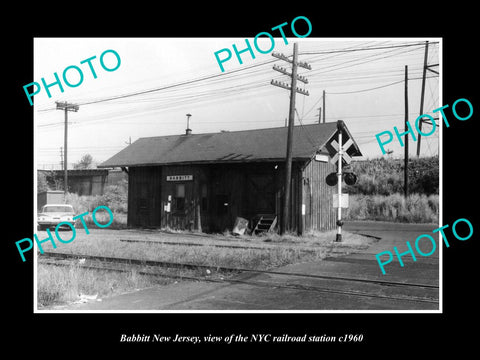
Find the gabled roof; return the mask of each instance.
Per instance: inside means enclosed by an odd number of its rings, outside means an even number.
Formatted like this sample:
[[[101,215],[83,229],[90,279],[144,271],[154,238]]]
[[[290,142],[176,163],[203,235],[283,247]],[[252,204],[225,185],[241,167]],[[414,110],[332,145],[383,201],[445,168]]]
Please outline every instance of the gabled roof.
[[[263,161],[274,161],[285,159],[286,154],[287,132],[287,127],[274,128],[215,133],[164,136],[140,138],[129,146],[98,166],[99,167],[113,167],[199,163],[229,163]],[[295,126],[293,132],[293,143],[292,156],[294,160],[311,159],[317,151],[325,151],[325,146],[337,132],[337,122],[331,123]],[[355,142],[348,154],[352,156],[360,156],[361,154]],[[347,138],[352,137],[347,129]]]

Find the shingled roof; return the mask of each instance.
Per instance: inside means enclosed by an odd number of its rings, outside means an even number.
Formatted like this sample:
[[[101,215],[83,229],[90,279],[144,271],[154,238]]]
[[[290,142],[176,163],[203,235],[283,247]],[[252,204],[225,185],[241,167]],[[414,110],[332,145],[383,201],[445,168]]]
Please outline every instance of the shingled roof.
[[[99,167],[117,167],[151,165],[204,163],[230,163],[260,161],[277,161],[285,158],[286,151],[287,127],[200,134],[162,136],[141,138],[98,166]],[[333,138],[337,131],[337,123],[314,124],[294,127],[292,156],[293,160],[311,159],[318,150],[324,149],[327,142]],[[353,156],[361,156],[358,147],[354,142],[354,151],[348,152]],[[347,136],[351,137],[347,130]]]

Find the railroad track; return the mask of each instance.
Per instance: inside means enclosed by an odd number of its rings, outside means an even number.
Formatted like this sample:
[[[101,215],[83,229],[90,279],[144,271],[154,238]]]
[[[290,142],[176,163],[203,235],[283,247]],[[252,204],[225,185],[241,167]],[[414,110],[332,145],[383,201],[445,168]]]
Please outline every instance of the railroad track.
[[[188,246],[191,247],[207,247],[224,248],[246,250],[261,250],[265,251],[274,250],[280,250],[308,252],[314,253],[323,250],[327,250],[329,254],[344,254],[344,250],[350,248],[355,250],[359,250],[367,248],[365,245],[361,246],[357,245],[353,246],[342,246],[338,248],[334,248],[330,246],[319,245],[316,247],[301,247],[297,246],[293,248],[287,245],[277,245],[279,244],[263,246],[247,245],[220,244],[192,242],[182,242],[170,241],[152,240],[130,239],[119,239],[120,242],[135,243],[140,243],[152,245]]]
[[[344,295],[426,303],[438,304],[438,286],[429,284],[407,283],[373,279],[352,278],[346,277],[325,275],[293,273],[271,270],[259,270],[218,266],[160,261],[88,255],[53,252],[46,252],[39,256],[40,263],[56,266],[70,266],[74,263],[88,269],[121,272],[128,272],[135,268],[138,274],[176,279],[229,283],[245,284],[262,287],[295,289],[305,291],[311,291],[340,294]],[[388,292],[396,291],[400,289],[419,292],[431,296],[422,296],[398,294],[388,294]],[[160,269],[175,269],[194,270],[190,273],[176,274],[157,271]],[[370,288],[376,292],[356,290],[354,284],[365,289]],[[322,286],[306,284],[302,279],[322,284]],[[266,281],[252,279],[255,277],[260,278],[267,277]],[[282,280],[282,277],[288,277],[289,281]],[[200,270],[203,275],[194,274]],[[233,277],[240,274],[241,276]]]
[[[249,250],[249,249],[256,250],[270,250],[272,247],[249,246],[235,245],[211,244],[200,243],[190,242],[182,242],[166,241],[150,240],[128,239],[120,239],[121,242],[142,243],[158,245],[163,245],[186,246],[195,246],[199,247],[208,246],[220,248],[244,249]],[[315,249],[299,249],[305,251],[315,251]]]

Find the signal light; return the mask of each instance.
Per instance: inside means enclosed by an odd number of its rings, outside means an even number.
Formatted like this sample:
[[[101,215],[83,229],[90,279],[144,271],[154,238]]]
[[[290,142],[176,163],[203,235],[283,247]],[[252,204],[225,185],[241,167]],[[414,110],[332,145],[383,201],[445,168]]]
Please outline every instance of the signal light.
[[[353,173],[346,173],[344,176],[344,180],[347,185],[354,185],[357,181],[357,176]]]
[[[326,181],[327,185],[332,186],[334,186],[338,183],[337,174],[333,172],[328,175],[327,174]]]
[[[355,185],[357,181],[357,175],[351,172],[348,172],[341,175],[343,179],[347,185]],[[327,185],[331,186],[335,186],[338,182],[338,178],[337,173],[333,172],[328,175],[327,174],[326,181]]]

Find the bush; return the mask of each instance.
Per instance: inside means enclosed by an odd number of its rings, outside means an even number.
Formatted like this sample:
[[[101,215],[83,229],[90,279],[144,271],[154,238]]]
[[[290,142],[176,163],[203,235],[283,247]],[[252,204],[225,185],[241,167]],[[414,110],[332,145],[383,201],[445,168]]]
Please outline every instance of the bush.
[[[65,200],[66,203],[72,205],[74,209],[75,214],[78,214],[86,212],[92,212],[95,207],[96,206],[92,206],[93,200],[96,196],[84,196],[86,195],[80,196],[75,193],[67,193]]]
[[[404,184],[404,163],[402,159],[392,159],[378,158],[365,161],[352,162],[352,170],[358,175],[358,180],[356,184],[352,186],[345,185],[345,191],[351,194],[376,195],[388,195],[396,193],[402,193]],[[428,158],[415,158],[410,160],[408,165],[409,187],[409,192],[427,195],[438,194],[439,190],[439,162],[438,157],[430,157]]]
[[[103,195],[89,196],[84,195],[80,196],[75,193],[68,193],[65,201],[73,206],[76,213],[91,212],[98,206],[107,206],[115,213],[127,214],[128,203],[126,187],[120,184],[121,185],[110,185],[106,187]]]
[[[73,206],[75,214],[90,213],[83,218],[88,226],[95,226],[91,216],[92,211],[99,206],[106,206],[114,213],[113,222],[108,228],[122,228],[126,227],[127,219],[127,210],[128,210],[126,186],[121,184],[107,186],[103,195],[89,196],[84,195],[80,196],[75,193],[68,193],[66,197],[66,203],[70,204]],[[101,223],[106,223],[109,221],[108,214],[103,214],[105,211],[99,211],[96,215],[96,219]]]
[[[388,196],[374,195],[349,195],[349,207],[346,212],[345,216],[345,220],[370,220],[389,221],[409,223],[438,223],[439,196],[435,195],[425,196],[427,195],[412,194],[405,200],[403,196],[397,193]]]
[[[112,211],[122,213],[127,213],[128,202],[126,190],[122,186],[118,185],[110,185],[106,187],[104,195],[98,197],[96,206],[104,205],[109,207]]]
[[[38,171],[37,172],[37,193],[38,193],[50,190],[47,180],[47,176],[44,172]]]

